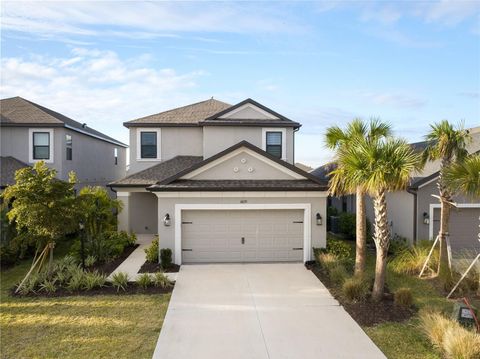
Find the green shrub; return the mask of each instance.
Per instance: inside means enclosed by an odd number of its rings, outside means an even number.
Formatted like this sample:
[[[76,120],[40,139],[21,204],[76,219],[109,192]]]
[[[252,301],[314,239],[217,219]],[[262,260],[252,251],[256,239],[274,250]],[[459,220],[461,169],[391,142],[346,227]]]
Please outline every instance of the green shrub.
[[[159,259],[159,239],[157,235],[148,248],[145,249],[146,257],[146,261],[149,262],[154,263],[158,263]]]
[[[136,280],[137,284],[143,289],[145,289],[151,286],[153,283],[152,279],[148,273],[144,273],[140,275],[139,275]]]
[[[403,252],[404,251],[409,249],[409,245],[407,239],[396,234],[395,234],[391,240],[390,243],[388,252],[393,256],[395,256]]]
[[[330,253],[324,253],[320,252],[317,256],[317,260],[321,268],[323,269],[329,274],[332,268],[338,264],[338,258],[334,255]]]
[[[169,248],[162,248],[160,251],[160,253],[161,265],[163,269],[166,269],[170,267],[172,263],[172,250]]]
[[[332,282],[337,285],[343,285],[343,284],[348,276],[349,275],[347,271],[343,265],[339,263],[336,264],[338,265],[332,266],[334,267],[330,269],[329,276]]]
[[[351,246],[347,243],[344,242],[344,241],[332,238],[327,238],[326,252],[334,255],[338,258],[343,260],[344,259],[352,259],[353,257],[353,250]]]
[[[433,242],[429,241],[421,241],[416,245],[399,253],[390,261],[389,265],[392,270],[398,273],[402,273],[406,274],[415,275],[419,274],[426,260]],[[438,245],[431,256],[427,269],[431,273],[435,272],[438,265]]]
[[[84,286],[85,280],[85,274],[82,269],[78,269],[78,270],[73,271],[72,270],[71,275],[66,284],[66,288],[70,291],[76,291],[80,290]]]
[[[20,295],[26,295],[35,293],[39,286],[42,281],[42,280],[39,274],[34,273],[29,276],[29,277],[23,284],[19,291]],[[20,285],[20,284],[21,283],[17,284],[16,289]]]
[[[339,216],[339,229],[340,233],[344,234],[348,239],[355,239],[356,235],[356,215],[352,213],[345,212],[341,212]]]
[[[154,275],[153,282],[156,287],[165,288],[171,287],[172,285],[172,283],[164,273],[160,272],[156,272]]]
[[[116,289],[118,293],[121,288],[124,292],[128,286],[128,282],[129,278],[128,273],[124,272],[117,272],[112,275],[111,283]]]
[[[51,280],[47,279],[40,284],[40,290],[41,290],[49,294],[56,292],[57,288],[56,281],[57,283],[56,279]]]
[[[95,257],[98,262],[107,262],[116,258],[122,254],[126,248],[135,244],[136,240],[136,236],[133,234],[129,235],[126,231],[106,231],[99,234],[94,238],[84,238],[84,252],[87,257],[91,256]],[[73,244],[71,248],[72,253],[77,259],[81,258],[81,243],[79,238]]]
[[[85,266],[87,267],[91,267],[95,264],[97,260],[95,256],[91,255],[90,255],[85,258]]]
[[[355,276],[345,280],[342,286],[342,292],[344,296],[347,300],[355,302],[360,301],[364,301],[367,297],[369,293],[369,286],[367,280],[364,278],[359,276]]]
[[[98,288],[105,286],[106,280],[106,276],[97,272],[98,271],[93,271],[95,272],[85,272],[84,275],[82,286],[83,289],[88,291],[93,289]]]
[[[410,288],[399,288],[394,294],[394,303],[397,305],[408,308],[412,307],[413,303],[413,297],[412,292]]]

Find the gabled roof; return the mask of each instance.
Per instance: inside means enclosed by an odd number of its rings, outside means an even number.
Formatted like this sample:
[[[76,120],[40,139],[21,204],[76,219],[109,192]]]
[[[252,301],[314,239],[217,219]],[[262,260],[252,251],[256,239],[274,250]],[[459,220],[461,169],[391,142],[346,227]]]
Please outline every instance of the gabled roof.
[[[152,115],[129,121],[124,123],[124,127],[172,127],[185,126],[189,127],[194,126],[226,126],[230,125],[239,126],[245,125],[252,126],[272,126],[293,127],[297,128],[301,126],[299,123],[292,121],[261,104],[249,98],[233,106],[227,103],[212,98],[208,100],[177,108]],[[272,115],[273,119],[245,118],[220,118],[223,116],[247,104],[250,104]]]
[[[334,162],[330,162],[317,168],[310,172],[312,175],[323,181],[329,181],[329,173],[336,169],[338,165]]]
[[[183,170],[191,167],[195,164],[202,161],[203,157],[193,156],[177,156],[169,160],[161,162],[158,164],[151,167],[128,176],[124,178],[111,183],[107,186],[114,187],[144,187],[155,184],[158,182],[170,177]]]
[[[258,125],[262,126],[266,125],[273,126],[278,125],[290,127],[300,127],[300,124],[291,120],[267,107],[257,102],[250,98],[249,98],[239,103],[213,115],[201,122],[201,124],[205,126],[212,125]],[[250,104],[272,115],[273,119],[245,118],[237,118],[233,119],[229,118],[224,118],[225,115],[247,104]]]
[[[29,127],[33,126],[40,127],[65,127],[92,137],[124,147],[128,147],[127,145],[120,142],[113,138],[82,124],[66,116],[18,96],[13,98],[2,99],[0,102],[0,126],[24,126]]]
[[[15,172],[22,168],[29,167],[29,165],[13,157],[9,156],[6,157],[2,156],[0,158],[0,188],[4,188],[11,185],[15,184]]]
[[[145,126],[198,126],[199,122],[202,121],[223,110],[232,106],[227,103],[211,98],[211,99],[166,111],[130,121],[124,123],[124,126],[128,127]]]

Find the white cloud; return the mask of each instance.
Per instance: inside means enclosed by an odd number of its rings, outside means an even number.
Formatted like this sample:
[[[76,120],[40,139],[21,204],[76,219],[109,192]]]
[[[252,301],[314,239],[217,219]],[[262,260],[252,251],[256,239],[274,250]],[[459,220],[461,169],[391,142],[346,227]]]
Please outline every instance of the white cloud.
[[[43,105],[75,119],[80,122],[86,122],[93,128],[127,141],[126,132],[121,122],[207,98],[197,93],[197,81],[206,73],[200,70],[180,74],[172,68],[157,69],[148,65],[148,55],[130,59],[122,59],[115,52],[77,48],[72,50],[70,56],[63,58],[57,58],[45,56],[32,56],[28,59],[13,57],[1,59],[0,70],[2,75],[0,90],[2,98],[20,96]]]
[[[3,30],[32,33],[38,36],[49,37],[61,35],[88,36],[109,35],[141,39],[160,37],[180,37],[177,33],[200,32],[223,32],[240,33],[281,32],[298,30],[302,27],[292,22],[287,22],[286,13],[282,13],[281,6],[270,6],[265,3],[261,5],[250,3],[193,2],[186,3],[178,2],[155,2],[133,1],[120,2],[100,1],[91,2],[87,1],[49,2],[4,1],[2,5],[2,16],[1,21]],[[191,38],[209,42],[216,40],[198,36]]]
[[[465,92],[460,92],[459,95],[462,96],[474,99],[479,99],[480,97],[480,92],[478,91],[463,91]]]
[[[367,92],[362,94],[362,96],[370,101],[375,105],[388,106],[403,108],[417,109],[422,107],[426,105],[427,101],[421,98],[397,93],[371,93]]]

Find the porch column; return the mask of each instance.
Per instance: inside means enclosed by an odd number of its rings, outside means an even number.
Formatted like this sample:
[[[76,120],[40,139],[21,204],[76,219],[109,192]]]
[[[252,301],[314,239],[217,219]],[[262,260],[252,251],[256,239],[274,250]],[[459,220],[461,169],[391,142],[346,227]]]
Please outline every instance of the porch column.
[[[118,225],[118,231],[125,231],[129,233],[131,229],[130,224],[130,199],[131,193],[129,192],[117,192],[117,199],[122,202],[123,206],[123,208],[121,212],[117,215]]]

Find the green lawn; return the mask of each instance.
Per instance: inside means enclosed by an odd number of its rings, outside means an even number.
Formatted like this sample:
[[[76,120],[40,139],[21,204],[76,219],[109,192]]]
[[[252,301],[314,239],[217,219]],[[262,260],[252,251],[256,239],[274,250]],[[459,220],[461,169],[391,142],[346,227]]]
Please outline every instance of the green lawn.
[[[8,291],[28,270],[30,263],[25,262],[1,273],[0,316],[1,341],[0,345],[1,358],[136,358],[151,358],[157,341],[171,295],[142,295],[100,296],[86,297],[76,296],[60,298],[13,298],[8,295]]]

